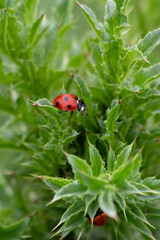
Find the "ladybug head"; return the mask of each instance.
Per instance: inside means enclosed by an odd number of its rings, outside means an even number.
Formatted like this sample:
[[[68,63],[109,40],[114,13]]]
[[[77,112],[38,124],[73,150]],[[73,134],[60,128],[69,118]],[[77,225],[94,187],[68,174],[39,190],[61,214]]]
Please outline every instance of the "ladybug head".
[[[78,103],[77,107],[79,112],[86,113],[87,107],[84,103],[83,101],[82,103],[82,101],[78,99]]]

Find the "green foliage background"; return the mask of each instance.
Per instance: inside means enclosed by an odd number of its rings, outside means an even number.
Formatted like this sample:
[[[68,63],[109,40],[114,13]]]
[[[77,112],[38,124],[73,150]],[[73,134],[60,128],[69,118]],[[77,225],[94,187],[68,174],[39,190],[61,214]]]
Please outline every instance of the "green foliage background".
[[[109,240],[138,239],[160,239],[160,183],[159,176],[160,166],[159,162],[160,152],[160,60],[159,56],[160,30],[159,0],[114,0],[102,1],[90,0],[79,3],[72,0],[32,0],[0,0],[0,239],[7,240],[32,239],[37,240],[49,239],[54,234],[53,239],[86,239]],[[86,103],[89,113],[83,117],[76,110],[70,120],[70,112],[58,115],[58,110],[52,107],[52,103],[55,97],[64,92],[75,94]],[[92,227],[85,218],[87,212],[92,220],[99,206],[109,217],[107,224],[102,228]]]

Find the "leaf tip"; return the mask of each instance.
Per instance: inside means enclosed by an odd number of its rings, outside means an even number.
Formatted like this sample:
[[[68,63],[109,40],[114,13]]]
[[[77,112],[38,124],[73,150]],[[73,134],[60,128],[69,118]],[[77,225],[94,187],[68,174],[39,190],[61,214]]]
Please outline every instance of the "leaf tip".
[[[118,104],[119,104],[123,101],[122,100],[123,99],[118,100]]]
[[[72,79],[74,78],[74,74],[69,71],[69,73]]]
[[[151,227],[156,230],[157,229],[146,220],[145,223]]]
[[[81,6],[81,4],[76,0],[76,4],[77,3],[80,8]]]
[[[52,238],[60,233],[60,230],[58,230],[54,235],[49,238],[49,239],[53,239]]]
[[[62,221],[61,221],[50,231],[52,232],[60,225],[62,224]]]
[[[60,239],[61,240],[63,240],[65,236],[63,234]]]
[[[35,216],[36,212],[33,213],[32,213],[27,216],[30,220],[33,216],[34,214]]]
[[[36,102],[35,101],[33,105],[35,106],[39,106],[40,105]]]
[[[29,174],[32,176],[38,179],[43,180],[43,177],[39,175],[33,174]]]
[[[143,149],[143,147],[139,149],[138,152],[140,155]]]
[[[38,179],[43,180],[43,177],[41,176],[37,176]]]
[[[151,63],[144,57],[143,56],[143,61],[149,64]]]
[[[116,213],[113,217],[113,219],[117,222],[119,222],[119,219],[117,214]]]
[[[51,201],[46,204],[46,206],[49,206],[50,205],[56,201],[54,197]]]
[[[88,146],[92,145],[91,144],[88,138],[87,136],[87,138]]]
[[[67,158],[69,154],[66,152],[62,150],[62,151]]]
[[[153,235],[152,237],[151,235],[151,239],[156,240]]]
[[[60,30],[61,29],[61,25],[60,23],[57,27],[57,30]]]

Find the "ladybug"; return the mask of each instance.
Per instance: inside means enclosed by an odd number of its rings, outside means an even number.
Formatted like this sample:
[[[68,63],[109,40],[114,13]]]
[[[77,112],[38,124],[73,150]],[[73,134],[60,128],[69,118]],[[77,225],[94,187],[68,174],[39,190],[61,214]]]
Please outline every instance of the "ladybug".
[[[100,209],[98,209],[96,214],[93,220],[93,225],[96,226],[101,226],[106,225],[104,224],[108,221],[108,217],[106,213],[105,213]],[[88,214],[86,216],[88,219],[88,221],[91,225],[92,222]]]
[[[77,109],[78,109],[79,112],[84,112],[85,114],[87,107],[82,101],[78,99],[78,97],[72,94],[62,94],[58,96],[54,99],[53,104],[56,108],[67,111],[73,111]]]

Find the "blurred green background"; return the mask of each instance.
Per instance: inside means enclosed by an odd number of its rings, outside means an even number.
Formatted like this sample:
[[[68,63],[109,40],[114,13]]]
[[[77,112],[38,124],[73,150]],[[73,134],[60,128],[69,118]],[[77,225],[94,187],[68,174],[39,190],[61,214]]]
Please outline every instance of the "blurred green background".
[[[132,46],[134,44],[142,37],[144,37],[148,32],[153,30],[159,27],[160,19],[159,9],[160,7],[160,0],[133,0],[129,2],[127,10],[129,23],[131,25],[130,29],[125,37],[126,43]],[[75,2],[73,12],[75,23],[72,30],[68,34],[65,41],[69,40],[70,35],[74,40],[74,38],[80,42],[85,39],[86,39],[88,32],[91,32],[90,26],[89,26],[84,17],[80,11],[78,6]],[[105,0],[98,0],[100,1],[92,0],[83,0],[79,3],[85,4],[89,7],[94,10],[98,20],[102,22],[104,21],[104,9],[106,2]],[[40,12],[45,12],[48,19],[52,19],[56,11],[56,5],[59,1],[55,0],[52,2],[49,0],[45,1],[40,1]],[[156,63],[156,58],[158,58],[159,48],[158,46],[158,52],[156,48],[152,56]]]

